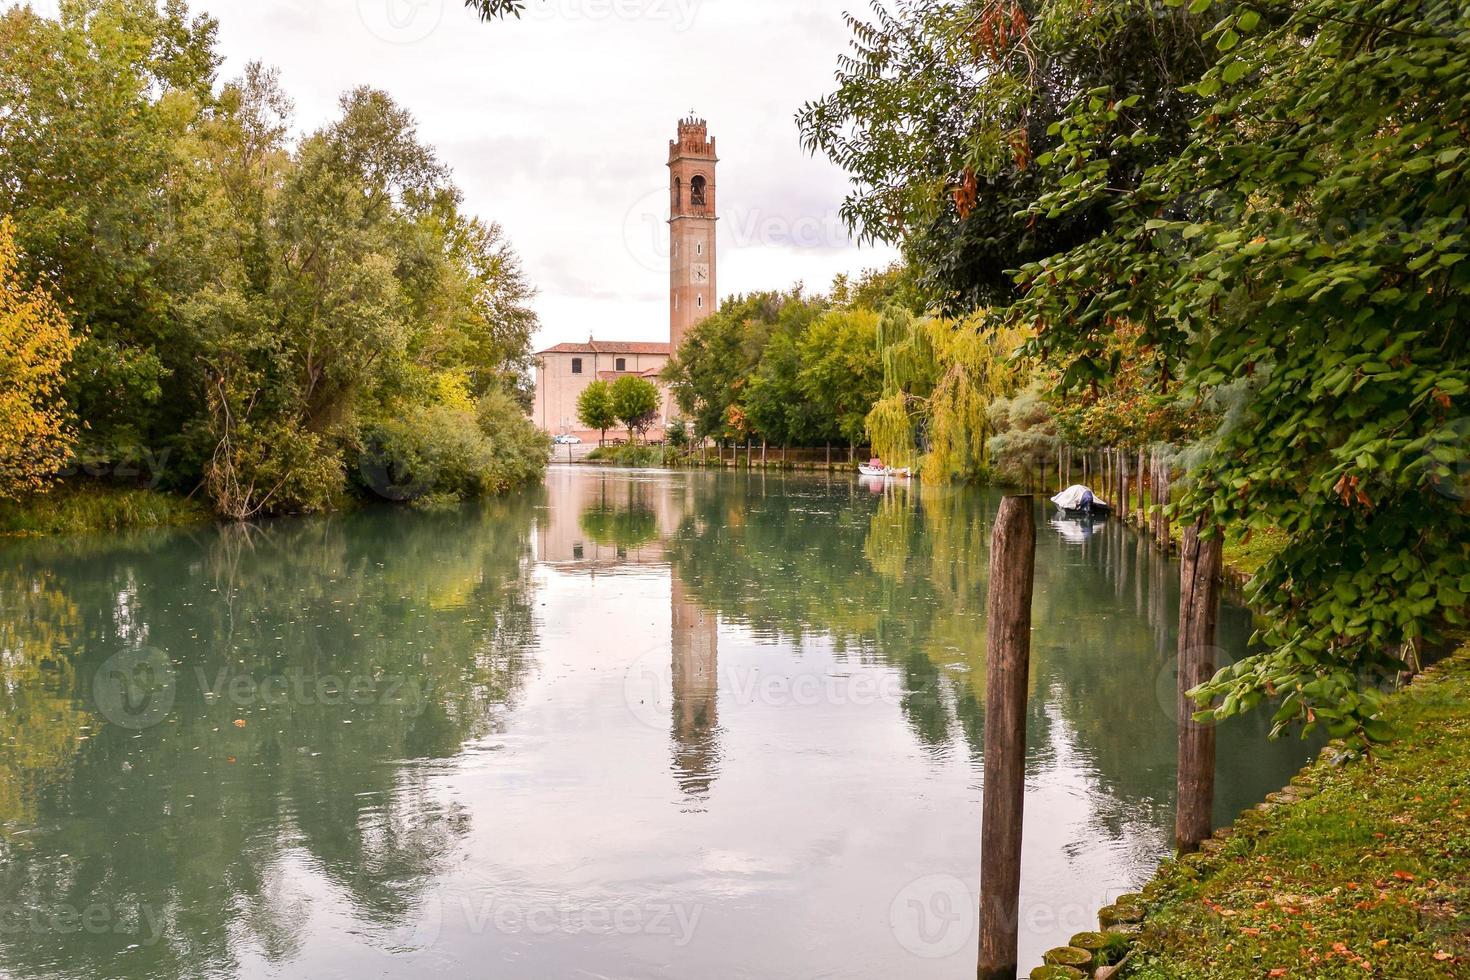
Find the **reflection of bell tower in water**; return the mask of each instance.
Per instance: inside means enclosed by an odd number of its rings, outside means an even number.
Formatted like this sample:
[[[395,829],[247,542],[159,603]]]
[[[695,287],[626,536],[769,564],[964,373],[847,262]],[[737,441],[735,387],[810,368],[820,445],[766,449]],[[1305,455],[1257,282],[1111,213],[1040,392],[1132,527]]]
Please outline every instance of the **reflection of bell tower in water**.
[[[688,594],[676,567],[671,574],[672,634],[672,728],[674,749],[673,768],[683,791],[692,797],[708,793],[716,774],[719,750],[718,710],[718,620],[715,614],[705,610]]]

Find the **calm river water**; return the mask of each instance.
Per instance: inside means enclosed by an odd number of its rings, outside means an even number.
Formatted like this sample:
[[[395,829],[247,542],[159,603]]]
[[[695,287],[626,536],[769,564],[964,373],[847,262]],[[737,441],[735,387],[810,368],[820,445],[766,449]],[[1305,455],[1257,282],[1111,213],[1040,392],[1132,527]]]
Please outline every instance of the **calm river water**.
[[[972,978],[983,753],[986,555],[995,495],[863,486],[850,479],[553,468],[543,490],[450,513],[367,512],[342,518],[0,545],[0,975],[17,978],[373,977],[610,978]],[[1141,883],[1171,846],[1175,746],[1172,658],[1178,570],[1118,526],[1081,527],[1042,514],[1032,675],[1022,925],[1023,964],[1088,927],[1110,896]],[[1220,820],[1278,788],[1311,754],[1302,743],[1267,744],[1262,725],[1243,721],[1222,730]],[[1250,619],[1227,608],[1221,642],[1228,656],[1244,651]]]

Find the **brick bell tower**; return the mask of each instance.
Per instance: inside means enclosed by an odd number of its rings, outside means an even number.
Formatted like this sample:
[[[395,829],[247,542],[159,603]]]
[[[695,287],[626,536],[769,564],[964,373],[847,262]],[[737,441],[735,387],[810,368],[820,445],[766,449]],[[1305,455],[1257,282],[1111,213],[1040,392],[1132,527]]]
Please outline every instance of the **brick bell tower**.
[[[717,303],[716,206],[716,142],[708,136],[707,122],[692,113],[678,124],[678,139],[670,141],[671,207],[671,261],[670,340],[676,353],[690,329],[714,312]]]

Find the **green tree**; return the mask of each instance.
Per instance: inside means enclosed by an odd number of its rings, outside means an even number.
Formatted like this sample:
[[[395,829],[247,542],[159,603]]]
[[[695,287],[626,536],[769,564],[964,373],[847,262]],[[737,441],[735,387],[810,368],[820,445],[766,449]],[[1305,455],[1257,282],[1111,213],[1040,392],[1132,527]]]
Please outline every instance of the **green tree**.
[[[1052,131],[1078,93],[1092,92],[1104,100],[1145,92],[1148,98],[1121,109],[1125,132],[1142,132],[1149,140],[1119,143],[1106,157],[1106,183],[1113,188],[1135,187],[1146,166],[1176,150],[1188,139],[1188,122],[1205,103],[1184,88],[1213,60],[1202,36],[1211,20],[1182,9],[1169,9],[1149,0],[903,0],[892,5],[874,3],[870,21],[849,14],[852,51],[841,59],[835,92],[805,105],[796,116],[806,148],[824,153],[850,174],[855,188],[844,203],[843,216],[864,238],[900,244],[927,291],[953,317],[1016,296],[1010,269],[1076,245],[1106,230],[1112,219],[1106,206],[1026,213],[1031,203],[1056,187],[1063,174],[1037,167],[1037,160],[1058,145],[1061,133]]]
[[[198,196],[190,159],[177,151],[214,100],[216,23],[208,17],[189,18],[182,2],[160,6],[153,0],[62,0],[56,19],[47,19],[25,6],[13,6],[0,16],[0,119],[0,211],[13,216],[26,279],[51,281],[70,303],[70,317],[84,339],[68,373],[67,399],[85,422],[83,453],[113,460],[137,443],[163,444],[175,433],[184,416],[202,405],[202,396],[163,399],[162,383],[192,362],[198,347],[176,317],[178,296],[195,274],[181,216],[193,211]]]
[[[205,489],[220,512],[235,516],[325,509],[350,489],[372,493],[374,480],[358,478],[377,447],[392,445],[409,461],[454,456],[467,464],[434,468],[453,477],[429,492],[483,492],[507,485],[496,473],[538,473],[545,456],[519,427],[535,316],[528,303],[534,292],[500,227],[465,213],[446,167],[418,136],[413,116],[384,93],[363,87],[343,96],[339,118],[295,143],[291,104],[274,73],[250,63],[240,79],[216,87],[213,21],[188,18],[184,3],[147,0],[63,0],[56,19],[16,7],[0,17],[0,209],[14,214],[27,280],[56,282],[75,302],[70,316],[84,341],[71,361],[65,395],[82,422],[84,461],[115,459],[142,440],[156,451],[178,449],[168,472],[175,490]],[[451,415],[470,441],[451,448],[434,431]],[[484,430],[490,412],[509,413],[490,427],[506,437],[499,442]],[[513,464],[497,455],[506,447],[520,455]]]
[[[1463,123],[1470,113],[1470,11],[1452,0],[1387,5],[1368,0],[1308,0],[1259,10],[1200,1],[1192,6],[1219,21],[1211,38],[1217,60],[1189,89],[1208,109],[1193,122],[1188,145],[1122,189],[1107,176],[1112,149],[1133,127],[1112,104],[1085,96],[1073,102],[1047,167],[1065,177],[1029,214],[1076,214],[1109,207],[1111,229],[1101,237],[1022,269],[1016,319],[1048,326],[1035,345],[1058,358],[1073,385],[1109,376],[1108,326],[1123,320],[1201,397],[1220,385],[1246,389],[1214,437],[1199,447],[1179,516],[1221,526],[1284,531],[1285,547],[1256,575],[1250,597],[1271,626],[1262,633],[1265,651],[1232,667],[1198,693],[1223,718],[1279,697],[1278,731],[1297,723],[1343,735],[1382,736],[1377,678],[1411,666],[1418,643],[1444,623],[1460,623],[1470,589],[1470,512],[1466,506],[1466,399],[1470,394],[1470,280],[1463,190],[1470,178]]]
[[[651,381],[632,375],[624,375],[612,384],[611,393],[614,413],[618,421],[622,422],[628,430],[630,443],[637,443],[643,434],[658,418],[660,395],[658,388]]]
[[[769,330],[756,367],[741,395],[741,404],[747,424],[765,440],[784,446],[817,445],[840,438],[838,420],[813,400],[802,385],[805,338],[828,305],[827,299],[806,297],[795,289],[782,304]]]
[[[783,298],[777,293],[764,293],[732,298],[690,331],[664,373],[664,380],[670,384],[680,408],[693,422],[696,440],[711,438],[724,441],[735,435],[730,424],[730,409],[740,407],[744,390],[759,364],[772,327],[779,314]]]
[[[619,421],[611,383],[604,380],[597,380],[590,383],[579,396],[577,404],[578,420],[590,429],[594,429],[600,431],[600,445],[606,442],[606,431]]]
[[[818,318],[802,337],[799,347],[802,366],[799,375],[800,388],[819,416],[830,421],[838,434],[854,446],[863,437],[866,418],[882,392],[883,374],[877,351],[879,314],[871,310],[830,311]]]
[[[830,305],[824,297],[806,297],[800,285],[785,293],[769,292],[734,297],[691,331],[663,376],[673,389],[681,411],[693,421],[695,441],[712,438],[722,441],[744,437],[756,430],[777,443],[798,442],[816,426],[796,382],[796,346],[812,320]]]

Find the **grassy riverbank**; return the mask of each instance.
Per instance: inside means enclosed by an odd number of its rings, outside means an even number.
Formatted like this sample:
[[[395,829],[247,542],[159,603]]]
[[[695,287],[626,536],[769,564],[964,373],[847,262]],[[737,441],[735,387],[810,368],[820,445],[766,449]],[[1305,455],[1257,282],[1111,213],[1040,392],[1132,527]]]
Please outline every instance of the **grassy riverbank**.
[[[61,486],[44,495],[29,499],[23,503],[0,503],[0,535],[15,536],[82,533],[183,525],[206,522],[212,519],[208,510],[196,502],[177,495],[154,490],[92,486],[79,487]]]
[[[1148,917],[1124,976],[1143,979],[1264,977],[1447,979],[1470,975],[1470,695],[1470,650],[1468,646],[1392,699],[1389,718],[1398,736],[1369,759],[1325,758],[1300,779],[1306,799],[1248,815],[1211,855],[1167,865],[1149,892]]]

